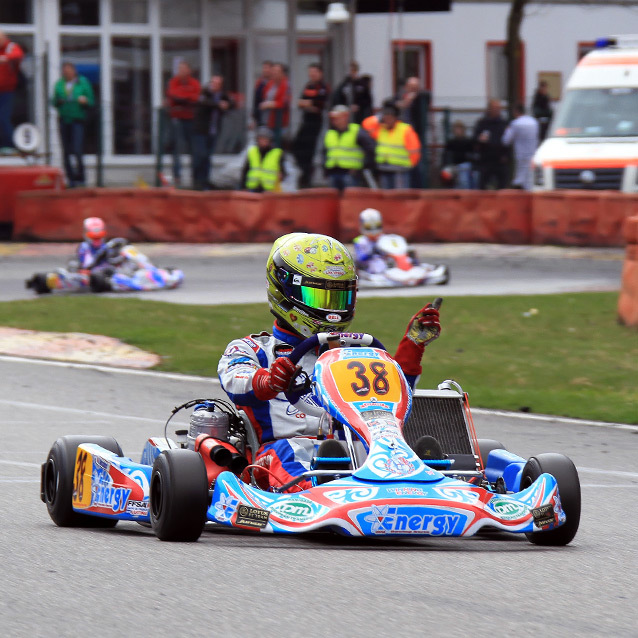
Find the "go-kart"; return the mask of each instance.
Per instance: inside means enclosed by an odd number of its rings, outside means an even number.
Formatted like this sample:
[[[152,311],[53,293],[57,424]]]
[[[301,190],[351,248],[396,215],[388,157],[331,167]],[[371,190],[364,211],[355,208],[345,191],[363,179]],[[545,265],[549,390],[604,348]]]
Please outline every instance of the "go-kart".
[[[115,238],[105,243],[101,250],[95,256],[95,266],[90,270],[79,268],[77,260],[71,260],[65,268],[59,268],[53,271],[44,273],[35,273],[24,285],[38,294],[50,293],[54,291],[77,292],[109,292],[144,291],[176,288],[183,282],[183,273],[180,269],[161,268],[154,266],[146,255],[122,238]]]
[[[444,285],[448,283],[450,278],[449,268],[445,265],[440,264],[436,265],[420,262],[414,251],[410,250],[405,239],[399,235],[393,234],[385,234],[378,239],[374,248],[374,254],[364,263],[358,264],[357,271],[361,285],[365,287],[405,287],[427,285]]]
[[[445,381],[435,390],[412,393],[400,368],[378,340],[367,334],[321,334],[305,339],[289,356],[296,364],[306,352],[318,347],[327,348],[315,363],[313,378],[301,378],[287,394],[291,401],[309,390],[325,415],[310,469],[286,484],[263,489],[263,466],[250,464],[259,445],[248,420],[225,401],[197,399],[174,409],[165,426],[164,437],[151,438],[145,445],[140,464],[125,457],[114,438],[69,436],[56,440],[41,471],[41,496],[54,522],[60,526],[113,527],[120,519],[149,524],[159,539],[167,541],[196,541],[207,523],[256,532],[287,534],[323,531],[352,536],[379,537],[444,537],[471,536],[486,528],[525,534],[533,544],[558,546],[570,543],[580,523],[581,496],[578,472],[570,459],[560,454],[542,454],[526,459],[509,452],[497,441],[476,439],[466,393],[453,381]],[[168,423],[178,410],[195,406],[188,431],[175,431],[182,443],[167,438]],[[301,481],[311,481],[312,487],[301,490]]]

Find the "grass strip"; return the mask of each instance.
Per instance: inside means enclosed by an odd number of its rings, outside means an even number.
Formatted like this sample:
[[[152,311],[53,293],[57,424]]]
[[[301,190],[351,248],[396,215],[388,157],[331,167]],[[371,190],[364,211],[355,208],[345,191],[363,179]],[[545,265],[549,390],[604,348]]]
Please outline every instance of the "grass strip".
[[[499,297],[447,297],[441,310],[443,330],[441,338],[427,348],[419,387],[434,387],[448,377],[457,380],[469,394],[472,406],[523,411],[597,420],[638,423],[638,331],[616,323],[617,293],[576,293],[556,295],[530,295]],[[0,303],[0,325],[46,331],[81,332],[111,336],[162,356],[161,370],[215,376],[218,359],[230,340],[271,327],[272,319],[265,304],[210,306],[173,304],[128,298],[109,298],[90,296],[51,296],[31,300]],[[353,330],[373,333],[393,353],[411,315],[419,308],[419,301],[413,298],[359,299]]]

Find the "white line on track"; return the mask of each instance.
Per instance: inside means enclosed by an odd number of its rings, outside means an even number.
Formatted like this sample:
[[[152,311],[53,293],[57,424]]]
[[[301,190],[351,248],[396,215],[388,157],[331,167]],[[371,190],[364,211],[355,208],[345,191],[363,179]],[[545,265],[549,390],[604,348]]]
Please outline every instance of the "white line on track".
[[[0,355],[0,361],[25,363],[36,365],[62,367],[78,369],[86,369],[128,375],[145,376],[153,378],[206,383],[220,386],[219,378],[173,373],[112,367],[101,365],[16,357],[5,355]],[[472,413],[479,414],[501,416],[514,419],[526,419],[546,422],[609,428],[638,432],[638,425],[632,425],[619,423],[584,420],[547,415],[533,414],[476,408],[472,408]],[[105,414],[103,413],[91,412],[91,414]],[[79,413],[88,413],[78,409]]]

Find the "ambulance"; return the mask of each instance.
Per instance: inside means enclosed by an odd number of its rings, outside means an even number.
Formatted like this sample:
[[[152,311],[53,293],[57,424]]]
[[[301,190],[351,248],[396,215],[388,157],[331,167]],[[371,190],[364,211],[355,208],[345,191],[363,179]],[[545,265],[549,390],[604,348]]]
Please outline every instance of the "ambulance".
[[[638,35],[600,39],[596,48],[581,59],[568,81],[564,97],[555,115],[549,135],[536,151],[533,160],[535,190],[574,189],[607,190],[638,192]]]

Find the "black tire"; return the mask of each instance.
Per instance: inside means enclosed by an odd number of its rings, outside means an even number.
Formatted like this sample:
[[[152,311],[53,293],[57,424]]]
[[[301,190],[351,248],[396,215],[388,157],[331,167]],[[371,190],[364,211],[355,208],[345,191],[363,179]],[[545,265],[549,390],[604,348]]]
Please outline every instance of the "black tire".
[[[207,474],[203,458],[195,451],[183,449],[172,449],[163,452],[157,457],[153,465],[150,487],[150,508],[151,524],[155,534],[162,541],[194,542],[200,537],[206,520],[206,513],[209,503]]]
[[[500,441],[489,439],[477,439],[480,455],[482,462],[482,468],[485,469],[485,468],[489,454],[492,450],[501,449],[507,449]]]
[[[64,527],[78,527],[111,528],[117,524],[117,519],[110,519],[77,512],[72,509],[73,483],[77,449],[80,444],[85,443],[96,444],[118,455],[123,456],[121,448],[113,437],[76,435],[61,437],[53,444],[42,470],[41,497],[47,506],[50,517],[57,526]]]
[[[46,294],[51,293],[51,290],[47,284],[47,275],[44,273],[35,273],[31,279],[26,281],[25,284],[26,288],[32,288],[36,294]]]
[[[548,531],[526,533],[527,538],[534,544],[546,546],[562,546],[568,544],[575,536],[579,526],[581,510],[581,491],[578,473],[574,464],[569,458],[563,455],[554,453],[545,453],[530,458],[524,467],[521,479],[521,491],[528,487],[543,473],[548,473],[555,477],[557,481],[562,507],[566,515],[566,521],[561,527]]]
[[[107,277],[103,273],[97,272],[93,272],[90,276],[90,286],[91,290],[95,293],[108,292],[112,289],[111,285]]]

